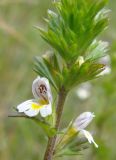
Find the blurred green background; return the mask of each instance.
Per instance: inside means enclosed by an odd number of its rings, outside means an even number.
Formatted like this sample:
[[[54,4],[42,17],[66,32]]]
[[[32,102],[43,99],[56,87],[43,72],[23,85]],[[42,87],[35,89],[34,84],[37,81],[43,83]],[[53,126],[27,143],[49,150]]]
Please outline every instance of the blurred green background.
[[[42,160],[46,146],[47,140],[42,130],[35,125],[30,120],[26,120],[17,118],[8,118],[8,114],[13,113],[13,107],[25,100],[32,98],[31,87],[32,82],[36,75],[32,70],[33,64],[33,60],[34,56],[40,55],[46,52],[50,47],[41,38],[38,31],[33,26],[39,26],[44,27],[46,26],[44,22],[43,17],[47,17],[47,9],[52,7],[51,0],[0,0],[0,160]],[[95,80],[91,82],[92,87],[91,91],[91,95],[88,99],[84,100],[79,99],[76,94],[77,88],[70,92],[67,99],[62,120],[62,127],[65,127],[70,121],[73,117],[78,115],[84,111],[91,111],[96,113],[96,117],[89,129],[94,131],[96,140],[99,145],[99,149],[94,149],[93,146],[81,155],[77,157],[65,157],[61,159],[66,160],[84,160],[82,159],[91,160],[116,160],[116,147],[115,149],[116,141],[116,53],[115,55],[116,49],[116,0],[110,0],[108,7],[111,9],[110,18],[110,25],[108,29],[102,34],[100,38],[110,43],[110,49],[109,53],[111,57],[111,65],[112,71],[110,75],[104,76],[98,80]]]

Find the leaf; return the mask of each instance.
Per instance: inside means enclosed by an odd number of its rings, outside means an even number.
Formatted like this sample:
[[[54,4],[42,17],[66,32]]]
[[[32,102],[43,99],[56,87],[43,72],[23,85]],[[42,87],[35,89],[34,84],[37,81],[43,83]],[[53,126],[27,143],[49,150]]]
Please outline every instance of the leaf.
[[[106,42],[101,41],[97,41],[95,40],[89,47],[86,53],[86,54],[85,60],[91,60],[89,59],[93,60],[91,61],[96,60],[106,55],[106,53],[108,50],[108,43]]]
[[[89,60],[85,61],[79,68],[79,65],[77,64],[73,64],[73,66],[69,69],[65,67],[63,71],[64,77],[63,85],[64,85],[67,90],[69,90],[79,84],[83,82],[88,81],[95,78],[99,78],[96,76],[104,70],[104,66],[105,66],[104,64],[100,64],[91,60]]]
[[[57,132],[55,128],[50,128],[52,127],[48,124],[35,118],[32,118],[32,120],[40,126],[41,126],[41,127],[47,135],[49,137],[54,137],[52,136],[56,135]]]
[[[57,157],[70,156],[81,155],[81,151],[82,151],[88,148],[88,146],[86,145],[80,145],[80,146],[74,149],[75,148],[70,148],[66,147],[66,148],[59,151],[55,153],[56,158]]]

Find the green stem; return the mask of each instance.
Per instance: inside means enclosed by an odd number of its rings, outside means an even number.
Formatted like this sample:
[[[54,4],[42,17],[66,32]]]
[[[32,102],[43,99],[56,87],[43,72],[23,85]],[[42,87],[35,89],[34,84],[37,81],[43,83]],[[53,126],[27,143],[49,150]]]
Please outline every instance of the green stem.
[[[59,92],[58,101],[56,111],[56,122],[55,127],[57,131],[59,130],[60,122],[63,110],[63,108],[66,97],[67,94],[64,88],[62,87]],[[56,135],[53,137],[49,138],[48,143],[44,157],[44,160],[52,160],[53,158],[54,151],[55,149],[55,145],[57,137],[57,135]]]

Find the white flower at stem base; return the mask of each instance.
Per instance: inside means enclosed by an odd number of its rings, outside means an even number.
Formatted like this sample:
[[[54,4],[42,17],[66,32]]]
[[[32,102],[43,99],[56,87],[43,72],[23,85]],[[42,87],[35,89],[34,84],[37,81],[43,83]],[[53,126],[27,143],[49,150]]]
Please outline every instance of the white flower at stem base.
[[[93,119],[95,116],[93,113],[89,112],[86,112],[82,113],[79,117],[78,116],[74,122],[72,127],[78,132],[81,134],[82,134],[86,137],[89,142],[90,143],[94,143],[95,147],[98,148],[98,146],[95,142],[91,134],[87,131],[85,129]]]
[[[27,116],[32,117],[36,116],[39,112],[43,118],[44,117],[45,117],[52,114],[52,98],[50,86],[48,80],[46,78],[42,78],[38,77],[33,81],[32,87],[32,91],[35,98],[36,99],[28,100],[18,105],[17,108],[18,112],[20,112],[20,113],[24,112]]]

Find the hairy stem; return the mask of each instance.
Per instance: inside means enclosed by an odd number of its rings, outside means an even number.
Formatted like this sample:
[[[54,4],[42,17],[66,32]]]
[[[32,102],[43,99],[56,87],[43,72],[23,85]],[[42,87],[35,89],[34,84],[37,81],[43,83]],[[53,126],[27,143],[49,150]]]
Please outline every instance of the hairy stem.
[[[60,122],[62,114],[63,108],[67,93],[66,92],[64,88],[62,87],[59,92],[58,101],[56,109],[56,122],[55,127],[57,131],[59,130]],[[53,159],[53,155],[55,147],[55,143],[57,138],[57,136],[55,136],[50,138],[49,137],[48,143],[45,154],[44,159],[45,160],[52,160]]]

